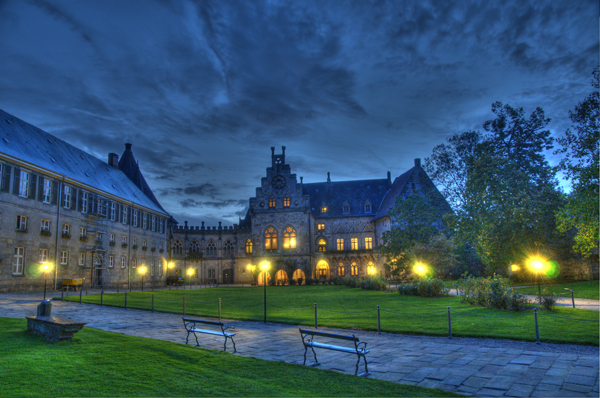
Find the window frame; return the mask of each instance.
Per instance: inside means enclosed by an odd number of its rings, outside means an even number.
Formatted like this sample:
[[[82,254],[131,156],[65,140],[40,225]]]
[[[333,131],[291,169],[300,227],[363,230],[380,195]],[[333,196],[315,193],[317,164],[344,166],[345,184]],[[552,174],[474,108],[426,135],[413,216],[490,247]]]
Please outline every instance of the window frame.
[[[20,170],[19,186],[18,195],[20,197],[28,198],[31,191],[30,185],[31,179],[30,180],[31,173],[23,170]]]
[[[69,253],[68,251],[61,251],[60,261],[60,265],[68,265]]]
[[[336,246],[338,251],[344,250],[344,239],[342,238],[338,238],[336,241],[337,245]]]
[[[369,249],[371,250],[373,249],[372,240],[373,240],[372,237],[365,237],[365,249]]]
[[[12,275],[24,275],[25,256],[26,254],[25,247],[15,247],[13,253]]]
[[[52,199],[52,181],[46,178],[44,178],[43,185],[42,198],[42,202],[48,204],[50,204]]]

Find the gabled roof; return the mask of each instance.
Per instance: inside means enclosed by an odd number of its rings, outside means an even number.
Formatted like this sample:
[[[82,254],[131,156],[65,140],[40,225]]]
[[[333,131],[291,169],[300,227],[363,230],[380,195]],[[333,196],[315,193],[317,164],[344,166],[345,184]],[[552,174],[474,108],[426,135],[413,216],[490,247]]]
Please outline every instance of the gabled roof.
[[[139,188],[121,171],[56,137],[5,112],[0,109],[0,155],[4,154],[87,185],[106,193],[122,198],[126,202],[131,202],[163,214],[168,215],[157,202],[154,196],[150,197]]]
[[[383,217],[387,216],[388,212],[393,206],[395,203],[397,198],[401,195],[405,188],[407,183],[410,179],[415,170],[415,167],[412,168],[395,179],[390,189],[386,194],[382,201],[376,214],[372,221],[375,221]]]
[[[327,182],[303,184],[303,194],[310,196],[310,206],[312,215],[316,218],[331,217],[366,216],[371,216],[374,214],[389,188],[389,183],[388,179],[373,179],[371,180],[365,180],[334,182]],[[368,200],[371,204],[372,212],[365,213],[365,205]],[[343,210],[344,201],[348,203],[350,208],[350,212],[346,214]],[[326,205],[328,209],[326,213],[322,214],[320,210],[322,205]]]
[[[119,170],[123,172],[139,189],[159,207],[164,210],[158,201],[147,183],[131,150],[132,144],[126,143],[126,148],[118,163]]]

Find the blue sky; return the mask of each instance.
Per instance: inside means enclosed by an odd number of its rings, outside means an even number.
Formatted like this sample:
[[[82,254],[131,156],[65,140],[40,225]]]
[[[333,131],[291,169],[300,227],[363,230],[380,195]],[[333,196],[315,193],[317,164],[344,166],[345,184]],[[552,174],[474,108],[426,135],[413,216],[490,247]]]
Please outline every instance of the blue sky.
[[[123,153],[125,142],[130,142],[146,178],[164,207],[181,222],[231,225],[243,214],[270,162],[270,147],[287,146],[286,158],[293,171],[307,182],[323,182],[330,171],[332,180],[384,178],[389,169],[394,177],[412,167],[414,158],[428,158],[433,148],[455,133],[482,129],[483,122],[492,118],[491,105],[495,100],[524,108],[528,114],[540,105],[551,119],[550,130],[559,137],[569,126],[568,112],[591,91],[591,72],[599,63],[599,6],[597,1],[354,1],[195,1],[177,0],[80,1],[0,0],[0,108],[69,142],[104,160],[109,152]]]

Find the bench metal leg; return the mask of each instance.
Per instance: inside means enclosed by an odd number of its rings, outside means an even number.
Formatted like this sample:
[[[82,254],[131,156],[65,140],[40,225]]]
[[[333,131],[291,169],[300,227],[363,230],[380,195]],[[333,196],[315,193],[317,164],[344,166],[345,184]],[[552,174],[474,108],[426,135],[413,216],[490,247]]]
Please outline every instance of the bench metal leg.
[[[226,350],[227,339],[231,339],[231,340],[233,344],[234,349],[233,353],[237,353],[235,343],[233,339],[233,337],[231,337],[225,336],[224,349],[225,352]]]
[[[317,359],[316,353],[313,347],[311,345],[311,350],[312,350],[315,361],[315,363],[309,366],[311,366],[312,367],[317,366],[321,365],[320,364]],[[305,346],[304,360],[303,365],[306,365],[306,357],[308,346]]]
[[[359,353],[358,358],[358,362],[357,360],[355,375],[362,376],[369,376],[370,374],[368,371],[368,364],[366,358],[366,356],[362,355],[362,357],[365,363],[365,373],[360,373],[362,374],[358,375],[358,370],[361,356]]]
[[[195,332],[191,332],[193,333],[197,344],[195,345],[199,347],[200,346],[198,341],[197,336]]]

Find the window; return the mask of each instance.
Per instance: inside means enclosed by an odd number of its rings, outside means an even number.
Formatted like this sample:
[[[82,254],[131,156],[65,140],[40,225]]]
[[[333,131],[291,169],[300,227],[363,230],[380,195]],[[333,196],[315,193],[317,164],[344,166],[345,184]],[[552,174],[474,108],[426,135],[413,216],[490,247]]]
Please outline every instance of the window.
[[[208,278],[211,279],[215,279],[215,269],[209,269],[208,272]]]
[[[365,204],[365,212],[368,213],[372,212],[372,205],[370,204]]]
[[[253,245],[251,239],[247,239],[245,247],[246,249],[246,254],[252,254],[253,250]]]
[[[51,203],[52,182],[52,181],[48,179],[44,179],[43,184],[43,190],[42,199],[43,203],[47,203],[47,204]]]
[[[325,239],[320,239],[318,242],[318,251],[320,252],[324,252],[326,251],[326,247],[327,243]]]
[[[109,256],[108,259],[108,266],[109,268],[113,268],[114,266],[114,256]]]
[[[226,256],[230,256],[234,254],[234,248],[232,242],[229,240],[227,240],[224,245],[224,249],[225,253]]]
[[[358,267],[356,263],[354,261],[351,265],[351,275],[354,276],[358,276]]]
[[[180,240],[176,240],[174,244],[174,254],[177,255],[182,255],[183,253],[183,246],[181,241]]]
[[[13,275],[21,275],[23,274],[23,270],[25,254],[25,248],[23,247],[15,247],[14,251],[13,266]]]
[[[151,218],[151,229],[152,231],[156,231],[156,216],[152,215]]]
[[[70,237],[71,235],[71,228],[70,224],[63,224],[62,227],[62,236],[65,237]]]
[[[150,275],[153,276],[154,276],[155,268],[154,270],[155,266],[155,261],[156,260],[152,259],[151,260]]]
[[[132,225],[135,227],[139,226],[138,225],[138,210],[133,210],[133,216]]]
[[[344,239],[337,239],[337,250],[344,250]]]
[[[289,197],[285,197],[283,200],[283,204],[284,208],[289,208],[290,206],[290,199]]]
[[[109,237],[109,242],[111,243],[115,243],[115,234],[111,233]]]
[[[134,248],[137,247],[137,238],[132,238],[132,245]]]
[[[372,237],[366,237],[365,240],[365,249],[372,249]]]
[[[143,229],[147,229],[147,214],[145,213],[143,213],[142,218],[142,227]]]
[[[28,197],[29,195],[30,183],[29,178],[30,180],[30,174],[27,172],[21,170],[20,172],[19,189],[19,196],[24,197]]]
[[[142,248],[145,249],[147,248],[147,242],[146,240],[142,240]]]
[[[87,232],[86,228],[82,227],[80,227],[80,237],[81,239],[85,239],[87,236]]]
[[[325,225],[324,223],[320,223],[317,225],[317,229],[319,230],[323,230],[325,229]]]
[[[157,265],[158,271],[158,275],[162,275],[163,273],[163,265],[161,261],[159,260],[158,259]],[[198,271],[196,268],[196,279],[198,276]]]
[[[67,265],[68,263],[68,259],[69,255],[68,251],[61,251],[60,262],[61,265]]]
[[[269,198],[269,208],[275,208],[275,199],[273,198]]]
[[[127,245],[127,238],[126,236],[122,236],[122,245]]]
[[[16,229],[19,231],[27,231],[27,218],[26,216],[18,215],[17,218],[17,222]]]
[[[296,233],[295,229],[290,226],[284,230],[283,239],[283,245],[284,249],[295,249],[296,247]]]
[[[122,217],[122,222],[123,224],[127,224],[127,220],[128,208],[127,206],[123,206]]]
[[[212,256],[213,256],[217,254],[217,250],[215,242],[212,240],[210,240],[207,245],[206,251],[207,249],[207,255]]]
[[[79,258],[78,265],[80,266],[84,266],[85,264],[86,255],[85,253],[81,253],[79,254]]]
[[[195,240],[194,240],[190,243],[190,247],[189,249],[190,253],[199,253],[200,251],[200,247],[199,243]]]
[[[72,195],[72,188],[68,186],[64,186],[64,190],[63,207],[65,208],[69,208],[71,207]]]
[[[327,212],[327,207],[326,205],[322,205],[321,208],[321,213],[323,213],[323,214]]]
[[[115,202],[111,202],[110,205],[110,219],[111,221],[115,221],[116,215],[116,204]]]
[[[351,238],[351,250],[358,250],[358,239],[356,238]]]
[[[122,256],[124,257],[121,257],[121,268],[126,268],[126,257]]]
[[[131,261],[131,266],[132,268],[136,268],[137,264],[137,260],[136,258],[132,258]]]
[[[152,242],[151,243],[151,250],[154,251],[155,251],[156,247],[156,243],[154,241]]]
[[[39,258],[39,262],[42,263],[46,263],[48,260],[48,249],[40,249]]]
[[[277,232],[273,227],[269,227],[265,232],[265,250],[277,250]]]
[[[88,203],[89,195],[87,192],[83,192],[81,196],[81,212],[83,213],[87,213],[88,211]]]
[[[338,268],[338,276],[345,276],[345,265],[344,267],[343,263],[339,263]]]
[[[41,220],[41,232],[49,235],[50,233],[50,221],[48,220]]]
[[[159,242],[159,251],[162,251],[163,249],[163,243],[161,242]]]
[[[342,209],[344,214],[350,213],[350,206],[346,204],[344,204]]]
[[[103,234],[99,232],[97,232],[96,235],[96,242],[98,243],[102,242],[103,238]]]

